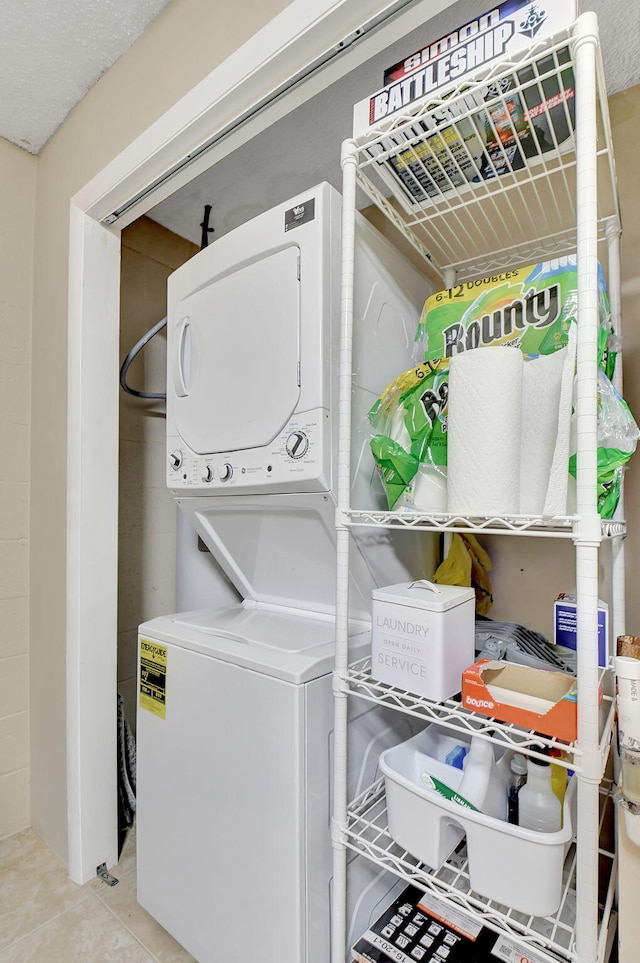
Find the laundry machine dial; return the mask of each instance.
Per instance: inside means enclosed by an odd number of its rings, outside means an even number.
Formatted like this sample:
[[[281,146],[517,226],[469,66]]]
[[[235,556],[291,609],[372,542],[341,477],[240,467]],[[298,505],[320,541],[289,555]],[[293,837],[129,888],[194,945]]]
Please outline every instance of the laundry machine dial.
[[[181,467],[183,459],[182,451],[178,450],[172,450],[169,455],[169,460],[170,466],[172,470],[177,470]]]
[[[219,477],[222,482],[225,482],[230,480],[233,474],[233,467],[228,463],[223,464],[219,471]]]
[[[294,459],[298,459],[304,456],[308,450],[309,446],[309,440],[306,434],[301,431],[293,431],[288,437],[285,444],[285,448],[288,455]]]
[[[211,465],[206,465],[203,471],[203,481],[209,483],[213,481],[214,477],[214,471]]]

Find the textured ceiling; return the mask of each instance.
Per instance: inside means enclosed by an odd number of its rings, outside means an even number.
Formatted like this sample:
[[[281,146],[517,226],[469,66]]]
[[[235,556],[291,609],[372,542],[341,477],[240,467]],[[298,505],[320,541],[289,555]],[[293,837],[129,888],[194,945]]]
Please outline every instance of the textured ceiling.
[[[148,216],[197,245],[201,242],[201,225],[205,205],[212,205],[211,220],[217,238],[252,217],[326,179],[341,191],[340,143],[351,134],[353,105],[381,86],[384,69],[427,43],[491,8],[489,0],[459,0],[412,34],[361,66],[261,133],[246,147],[235,151],[158,205]],[[580,0],[580,11],[594,10],[598,15],[608,92],[612,94],[640,82],[640,0]],[[360,207],[367,202],[362,194]]]
[[[67,115],[100,77],[129,47],[170,0],[0,0],[0,136],[36,155]]]
[[[0,136],[33,153],[37,154],[67,115],[105,71],[120,57],[171,0],[0,0]],[[640,0],[580,0],[580,10],[596,10],[599,16],[609,92],[616,92],[640,82]],[[451,25],[462,23],[490,7],[488,0],[459,0],[449,11],[448,20]],[[363,90],[355,99],[367,95],[371,86],[368,80],[366,88],[354,81],[354,89]],[[379,86],[379,75],[376,70],[373,87]],[[406,44],[399,53],[399,58],[407,49]],[[434,37],[429,28],[427,40]],[[389,62],[385,56],[383,67]]]

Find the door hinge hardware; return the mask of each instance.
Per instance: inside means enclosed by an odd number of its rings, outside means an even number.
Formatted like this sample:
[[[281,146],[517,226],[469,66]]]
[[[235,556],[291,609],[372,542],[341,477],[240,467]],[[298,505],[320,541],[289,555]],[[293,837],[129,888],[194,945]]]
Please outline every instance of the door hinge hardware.
[[[101,863],[96,869],[97,877],[101,879],[105,883],[110,886],[114,886],[118,884],[119,880],[114,876],[107,871],[106,863]]]

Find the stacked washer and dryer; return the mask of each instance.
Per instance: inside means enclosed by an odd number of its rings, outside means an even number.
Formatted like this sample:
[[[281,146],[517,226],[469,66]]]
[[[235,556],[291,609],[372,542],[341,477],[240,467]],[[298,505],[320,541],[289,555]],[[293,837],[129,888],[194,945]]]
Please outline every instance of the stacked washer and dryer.
[[[141,698],[137,718],[137,848],[139,901],[200,963],[327,963],[330,957],[332,690],[334,644],[336,457],[341,250],[341,196],[326,182],[238,227],[196,255],[170,277],[168,287],[167,364],[167,483],[190,526],[210,552],[217,571],[203,609],[154,619],[139,627],[140,645],[162,653],[162,712]],[[410,365],[413,334],[430,284],[366,220],[358,218],[355,275],[352,503],[362,508],[386,506],[369,451],[366,412],[389,380]],[[353,656],[368,654],[371,589],[433,573],[436,547],[421,533],[363,530],[352,551],[351,584]],[[412,735],[412,721],[364,704],[349,721],[350,757],[359,763],[350,776],[353,793],[373,781],[380,751]],[[351,908],[351,934],[355,939],[387,902],[394,880],[358,858],[348,869],[358,896]]]

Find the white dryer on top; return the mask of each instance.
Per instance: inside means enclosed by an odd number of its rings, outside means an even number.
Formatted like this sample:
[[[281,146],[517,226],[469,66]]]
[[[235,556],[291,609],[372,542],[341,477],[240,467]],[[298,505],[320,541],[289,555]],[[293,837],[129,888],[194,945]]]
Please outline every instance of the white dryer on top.
[[[325,182],[242,225],[205,248],[170,277],[168,291],[167,482],[194,527],[243,598],[327,613],[334,609],[335,505],[341,258],[341,196]],[[357,219],[355,279],[352,504],[360,508],[385,508],[385,501],[369,450],[368,410],[389,381],[411,365],[411,346],[422,305],[431,288],[427,280],[361,216]],[[367,616],[371,589],[429,570],[432,558],[424,536],[370,532],[358,538],[353,561],[353,616]]]

